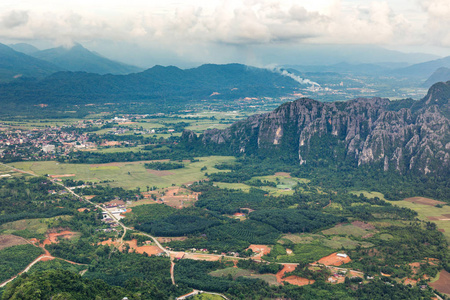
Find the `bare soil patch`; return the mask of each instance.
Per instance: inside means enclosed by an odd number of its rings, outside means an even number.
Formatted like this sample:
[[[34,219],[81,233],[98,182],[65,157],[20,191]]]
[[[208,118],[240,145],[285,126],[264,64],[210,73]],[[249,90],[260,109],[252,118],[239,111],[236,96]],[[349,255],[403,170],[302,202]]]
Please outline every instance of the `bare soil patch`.
[[[284,278],[283,277],[285,273],[291,272],[295,270],[296,266],[295,264],[285,264],[282,270],[280,271],[276,274],[277,282],[281,284],[283,284],[283,282],[287,282],[298,286],[303,286],[305,285],[312,284],[316,281],[296,276],[291,276]]]
[[[169,188],[164,191],[165,195],[161,197],[162,203],[175,208],[180,209],[186,207],[192,206],[194,202],[198,200],[199,193],[193,192],[186,189],[177,187],[172,187],[174,188]]]
[[[161,243],[167,243],[173,241],[183,241],[187,239],[189,237],[183,236],[181,237],[157,237],[157,240]]]
[[[43,243],[44,246],[50,244],[54,243],[58,243],[58,239],[60,238],[64,238],[69,239],[79,234],[77,232],[73,232],[66,230],[64,231],[63,231],[55,233],[48,233],[47,235],[48,237]]]
[[[218,255],[211,255],[192,253],[186,253],[184,257],[185,258],[196,260],[214,261],[216,261],[220,260],[221,257]]]
[[[438,291],[442,293],[450,295],[450,273],[444,270],[443,269],[440,273],[440,275],[439,280],[433,283],[430,283],[429,285],[434,288]]]
[[[353,225],[358,227],[362,229],[369,230],[375,230],[375,226],[374,226],[371,224],[366,223],[361,221],[355,221],[351,223]]]
[[[75,174],[64,174],[60,175],[49,175],[50,178],[58,178],[69,177],[73,177],[77,175]]]
[[[159,247],[152,245],[137,246],[137,241],[138,240],[134,239],[130,241],[126,241],[126,242],[130,247],[129,253],[130,252],[134,251],[137,253],[141,254],[146,253],[150,256],[152,255],[156,255],[162,252],[163,252]]]
[[[264,245],[256,245],[252,244],[246,249],[251,249],[254,253],[258,253],[252,258],[259,259],[261,259],[262,256],[269,254],[271,250],[268,246]]]
[[[404,201],[425,205],[436,206],[434,205],[441,204],[446,204],[445,202],[434,200],[429,198],[421,197],[414,197],[410,198],[404,199]]]
[[[13,235],[0,235],[0,250],[6,248],[13,246],[25,244],[27,244],[26,240],[20,237]]]
[[[290,173],[284,172],[277,172],[273,175],[277,176],[281,176],[291,178],[291,177]]]
[[[146,171],[151,174],[155,175],[159,177],[165,176],[174,175],[175,173],[165,170],[155,170],[147,169]]]
[[[319,263],[328,266],[339,266],[346,263],[349,263],[351,260],[349,256],[345,257],[338,256],[337,253],[334,253],[320,259],[317,263]]]

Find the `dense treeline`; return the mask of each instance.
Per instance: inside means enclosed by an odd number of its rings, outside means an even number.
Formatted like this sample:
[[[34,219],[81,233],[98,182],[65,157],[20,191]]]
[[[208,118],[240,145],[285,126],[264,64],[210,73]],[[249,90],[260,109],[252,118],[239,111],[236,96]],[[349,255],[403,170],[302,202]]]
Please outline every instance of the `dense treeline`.
[[[40,255],[44,253],[42,249],[29,244],[19,245],[6,248],[0,251],[0,283],[11,278],[16,275],[20,272],[24,270],[27,265],[29,264]]]
[[[83,276],[89,279],[100,279],[113,286],[120,286],[134,292],[139,292],[144,299],[165,299],[185,293],[190,291],[183,286],[177,287],[172,285],[170,274],[170,262],[169,258],[152,256],[148,257],[144,255],[135,253],[123,253],[106,248],[99,248],[98,254],[98,258],[91,263],[88,272]]]
[[[90,200],[93,202],[102,203],[110,201],[115,199],[119,199],[124,201],[131,200],[136,200],[136,194],[140,193],[139,189],[133,190],[127,190],[120,187],[113,187],[107,186],[97,185],[95,186],[90,186],[88,187],[75,189],[75,192],[82,195],[94,195],[96,196]]]
[[[2,296],[2,300],[15,299],[33,300],[38,299],[72,299],[76,300],[95,299],[122,299],[124,296],[130,299],[141,299],[132,295],[132,293],[120,287],[111,286],[100,280],[89,280],[82,277],[78,274],[70,271],[56,269],[42,272],[36,272],[29,274],[25,273],[12,283],[8,285]]]
[[[135,228],[158,236],[180,236],[204,232],[207,228],[221,224],[225,218],[215,213],[196,208],[185,208],[180,210],[169,212],[167,214],[168,216],[163,218],[157,217],[150,220],[150,216],[155,216],[154,214],[148,215],[149,219],[141,223],[136,223]]]
[[[18,178],[0,179],[0,224],[22,219],[39,218],[46,218],[61,215],[69,215],[74,213],[74,208],[78,205],[67,195],[63,195],[53,194],[48,191],[57,191],[62,188],[52,183],[45,178],[39,177],[16,177]]]

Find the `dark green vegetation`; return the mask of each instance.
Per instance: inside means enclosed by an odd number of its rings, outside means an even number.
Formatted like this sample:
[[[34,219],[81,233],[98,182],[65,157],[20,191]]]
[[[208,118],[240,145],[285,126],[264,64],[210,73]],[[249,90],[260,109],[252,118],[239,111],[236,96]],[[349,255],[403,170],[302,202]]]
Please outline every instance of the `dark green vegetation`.
[[[184,164],[183,163],[169,162],[151,162],[153,163],[148,163],[144,164],[145,168],[149,169],[158,170],[170,170],[184,168]]]
[[[46,115],[50,117],[70,115],[63,112],[75,110],[77,115],[86,115],[93,107],[83,108],[85,104],[121,103],[126,111],[130,113],[153,113],[157,111],[166,111],[178,105],[194,102],[193,99],[210,99],[213,92],[218,93],[211,99],[234,99],[263,96],[267,97],[286,96],[301,85],[291,78],[269,70],[256,68],[238,64],[218,65],[209,64],[192,69],[182,70],[178,68],[157,66],[140,73],[117,76],[111,74],[103,75],[79,72],[59,72],[40,80],[30,79],[17,80],[0,86],[0,102],[3,116],[16,115],[20,108],[21,114],[38,115]],[[45,108],[37,108],[32,106],[41,103],[50,104]],[[73,102],[83,107],[74,107]],[[129,101],[135,103],[130,106]]]
[[[0,179],[0,225],[9,222],[22,219],[41,218],[47,218],[62,215],[68,215],[73,214],[74,208],[78,206],[67,193],[61,194],[56,193],[55,195],[48,191],[53,191],[57,192],[62,191],[61,187],[53,184],[45,178],[37,177],[22,177],[15,179],[10,179],[4,178]]]
[[[21,245],[9,247],[4,249],[0,251],[0,283],[6,281],[25,269],[25,267],[29,264],[40,255],[45,252],[40,248],[28,244],[26,245]]]
[[[8,285],[2,296],[2,299],[27,299],[31,300],[38,299],[75,299],[79,300],[92,299],[121,299],[126,296],[130,299],[139,299],[132,296],[130,292],[122,288],[108,285],[104,282],[100,280],[90,280],[82,278],[79,274],[63,270],[48,270],[50,271],[38,272],[22,275],[12,283]]]

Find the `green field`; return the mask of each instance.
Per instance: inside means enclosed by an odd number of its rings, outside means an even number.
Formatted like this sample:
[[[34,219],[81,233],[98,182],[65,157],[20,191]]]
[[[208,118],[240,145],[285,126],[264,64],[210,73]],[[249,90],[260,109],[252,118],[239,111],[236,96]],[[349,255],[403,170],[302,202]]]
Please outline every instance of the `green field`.
[[[218,295],[212,294],[210,294],[206,292],[199,294],[189,298],[189,299],[194,300],[223,300],[224,298]]]
[[[345,235],[359,237],[363,236],[373,231],[366,230],[358,227],[351,224],[347,224],[343,225],[338,225],[332,228],[325,230],[322,231],[323,234],[328,235]]]
[[[283,244],[287,242],[291,242],[295,244],[309,244],[313,243],[321,245],[329,248],[336,249],[355,249],[359,245],[363,248],[368,248],[374,246],[372,243],[361,241],[352,240],[351,238],[339,236],[334,236],[328,237],[318,234],[287,234],[282,236],[279,242]]]
[[[59,217],[36,219],[25,219],[7,223],[0,225],[0,233],[5,234],[13,234],[23,236],[27,238],[29,236],[39,238],[43,238],[48,229],[58,222],[57,219],[68,219],[72,216],[57,216]]]
[[[360,191],[352,191],[349,193],[359,196],[361,194],[362,194],[367,198],[373,198],[378,197],[379,199],[386,200],[383,194],[379,192],[370,192],[362,190]]]
[[[244,269],[232,267],[228,267],[228,268],[216,270],[209,273],[209,275],[216,277],[226,277],[230,275],[235,279],[238,277],[243,276],[249,276],[253,273],[251,271]]]
[[[277,280],[276,276],[271,274],[253,274],[249,276],[243,276],[244,278],[255,279],[260,279],[266,282],[270,285],[275,285],[277,286],[282,284],[280,283],[278,283]]]
[[[450,241],[450,218],[442,217],[448,220],[431,220],[427,217],[441,217],[444,215],[450,214],[450,205],[445,205],[441,208],[433,206],[414,203],[406,201],[387,201],[394,205],[411,209],[418,213],[418,218],[424,221],[428,222],[430,221],[436,223],[438,229],[444,230],[443,234],[448,239],[446,240]]]
[[[227,156],[211,156],[209,157],[200,157],[198,162],[185,162],[185,167],[180,169],[172,170],[161,173],[145,169],[144,162],[131,162],[121,163],[99,164],[94,165],[86,164],[67,164],[50,161],[26,162],[19,162],[10,164],[10,165],[23,170],[33,172],[39,175],[43,175],[47,174],[54,175],[74,174],[77,176],[66,177],[70,179],[97,182],[108,180],[111,187],[122,187],[127,189],[131,189],[139,187],[143,190],[148,186],[154,186],[161,188],[189,183],[198,180],[205,179],[204,172],[199,170],[206,165],[208,172],[224,172],[213,167],[217,164],[232,161],[236,158]]]
[[[260,176],[252,177],[251,181],[252,180],[256,180],[267,181],[277,183],[277,187],[265,186],[258,187],[258,188],[268,192],[272,196],[291,195],[295,192],[293,188],[299,183],[309,183],[311,180],[300,178],[298,178],[280,175],[269,175],[267,176]],[[215,182],[215,186],[216,185],[221,188],[238,189],[243,191],[248,192],[252,186],[244,183],[233,183]]]

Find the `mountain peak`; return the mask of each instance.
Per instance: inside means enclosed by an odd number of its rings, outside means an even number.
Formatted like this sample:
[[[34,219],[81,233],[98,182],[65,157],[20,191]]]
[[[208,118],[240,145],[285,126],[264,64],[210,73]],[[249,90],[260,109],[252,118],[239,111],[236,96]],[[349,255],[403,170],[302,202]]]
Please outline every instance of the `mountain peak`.
[[[90,51],[80,44],[79,43],[75,43],[69,48],[62,46],[33,53],[32,55],[37,58],[45,60],[70,71],[81,71],[102,74],[125,74],[138,72],[142,70],[137,67],[128,65],[108,59]]]

